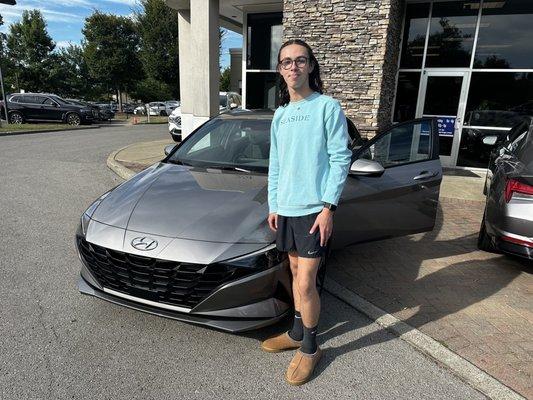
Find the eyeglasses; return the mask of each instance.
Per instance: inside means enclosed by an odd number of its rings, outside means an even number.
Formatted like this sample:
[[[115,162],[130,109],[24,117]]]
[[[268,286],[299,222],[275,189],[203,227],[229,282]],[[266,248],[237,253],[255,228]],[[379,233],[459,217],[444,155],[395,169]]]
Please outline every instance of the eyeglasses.
[[[297,67],[300,68],[304,67],[307,63],[308,61],[308,57],[302,56],[300,56],[293,60],[289,58],[286,58],[280,61],[279,63],[283,69],[287,70],[291,68],[293,64],[293,62],[295,62]]]

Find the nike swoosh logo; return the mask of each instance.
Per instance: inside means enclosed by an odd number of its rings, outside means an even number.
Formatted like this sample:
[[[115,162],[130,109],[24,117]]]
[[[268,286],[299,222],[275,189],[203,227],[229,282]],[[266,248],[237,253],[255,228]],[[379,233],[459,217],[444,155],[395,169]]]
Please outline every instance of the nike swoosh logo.
[[[310,255],[314,254],[319,250],[312,252],[308,251],[309,256]]]

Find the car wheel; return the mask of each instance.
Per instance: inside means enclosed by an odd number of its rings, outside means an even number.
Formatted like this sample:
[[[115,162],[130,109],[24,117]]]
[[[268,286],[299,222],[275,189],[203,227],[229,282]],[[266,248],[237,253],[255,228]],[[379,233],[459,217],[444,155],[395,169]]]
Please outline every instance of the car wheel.
[[[11,112],[9,115],[9,122],[12,124],[20,124],[24,123],[24,119],[23,115],[19,112]]]
[[[477,246],[480,250],[492,253],[499,253],[493,244],[491,239],[486,230],[485,216],[483,216],[483,217],[478,237]]]
[[[68,125],[74,125],[76,126],[81,124],[81,119],[79,115],[75,113],[70,113],[69,115],[68,113],[66,120]]]
[[[160,114],[160,116],[166,116],[167,115],[166,111],[161,111]]]

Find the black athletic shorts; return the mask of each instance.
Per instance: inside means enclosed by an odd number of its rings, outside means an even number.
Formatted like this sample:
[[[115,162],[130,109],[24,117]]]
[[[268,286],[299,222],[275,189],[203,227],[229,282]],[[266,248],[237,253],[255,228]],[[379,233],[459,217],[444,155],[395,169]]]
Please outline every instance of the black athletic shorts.
[[[313,234],[309,233],[320,211],[309,215],[291,217],[287,216],[278,215],[278,225],[276,235],[276,248],[280,251],[288,252],[294,249],[300,257],[315,258],[320,257],[325,253],[327,246],[320,246],[320,230],[317,226]]]

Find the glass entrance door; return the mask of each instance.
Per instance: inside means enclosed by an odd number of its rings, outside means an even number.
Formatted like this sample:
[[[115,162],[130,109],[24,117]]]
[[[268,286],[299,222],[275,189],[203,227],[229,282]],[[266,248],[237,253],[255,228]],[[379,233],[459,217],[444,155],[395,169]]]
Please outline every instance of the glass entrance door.
[[[467,72],[453,72],[429,71],[425,70],[422,74],[416,114],[416,118],[425,117],[436,117],[439,131],[439,139],[440,145],[439,152],[441,159],[442,165],[450,167],[456,165],[457,156],[460,140],[460,135],[466,105],[467,85]]]

